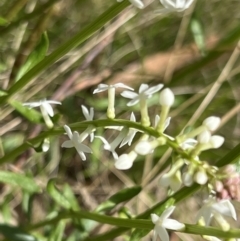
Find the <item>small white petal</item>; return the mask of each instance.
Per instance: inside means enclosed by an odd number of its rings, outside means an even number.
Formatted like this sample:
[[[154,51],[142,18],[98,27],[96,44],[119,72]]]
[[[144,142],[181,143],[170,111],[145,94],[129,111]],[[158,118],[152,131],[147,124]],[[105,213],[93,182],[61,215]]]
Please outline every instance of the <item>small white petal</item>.
[[[139,94],[143,93],[144,92],[147,90],[148,90],[149,86],[148,84],[141,84],[139,88]]]
[[[133,164],[133,160],[131,158],[130,159],[128,154],[122,154],[122,155],[117,158],[119,159],[116,159],[115,166],[117,169],[122,170],[126,170],[131,168]]]
[[[23,103],[23,106],[27,106],[31,108],[38,107],[42,104],[39,102],[26,102],[28,103]]]
[[[154,225],[155,224],[156,224],[159,219],[159,216],[153,213],[152,215],[151,213],[151,219]]]
[[[50,104],[57,104],[62,105],[62,103],[58,101],[50,100],[46,100],[46,102],[48,102]]]
[[[132,106],[138,103],[139,101],[139,97],[137,97],[135,98],[129,102],[128,101],[127,106]]]
[[[92,150],[87,146],[83,144],[79,143],[80,144],[76,146],[76,149],[80,152],[92,153]]]
[[[123,88],[131,90],[135,90],[134,89],[122,83],[118,83],[113,86],[116,88]]]
[[[168,218],[173,212],[175,210],[175,206],[172,206],[168,208],[161,214],[163,215],[160,216],[162,220],[164,220]]]
[[[108,90],[108,85],[106,84],[99,84],[97,88],[97,90],[96,88],[93,92],[93,94],[101,92]]]
[[[156,225],[155,229],[154,229],[157,234],[162,241],[169,241],[169,237],[168,233],[165,228],[161,227],[162,226],[158,226]]]
[[[51,118],[52,117],[54,116],[53,108],[52,107],[48,102],[44,101],[42,102],[42,106]]]
[[[224,200],[222,201],[221,201],[212,205],[213,209],[222,214],[223,215],[231,217],[236,220],[237,220],[236,212],[234,207],[230,201],[228,200]]]
[[[138,0],[129,0],[132,4],[138,8],[143,9],[144,7],[144,3],[143,5],[142,1]]]
[[[161,89],[162,89],[164,85],[163,84],[159,84],[159,85],[154,86],[145,91],[146,96],[147,95],[151,95],[157,92]]]
[[[73,142],[71,140],[67,140],[63,142],[61,146],[62,147],[66,148],[70,148],[74,147]]]
[[[72,140],[72,132],[69,126],[65,125],[64,124],[64,128],[70,140],[71,138]]]
[[[124,98],[135,99],[133,98],[138,97],[138,94],[132,91],[123,91],[121,94],[121,96],[126,97]]]
[[[164,227],[168,229],[176,230],[180,230],[184,228],[185,226],[184,224],[179,222],[176,220],[171,219],[168,219],[164,220],[162,224],[163,226]]]

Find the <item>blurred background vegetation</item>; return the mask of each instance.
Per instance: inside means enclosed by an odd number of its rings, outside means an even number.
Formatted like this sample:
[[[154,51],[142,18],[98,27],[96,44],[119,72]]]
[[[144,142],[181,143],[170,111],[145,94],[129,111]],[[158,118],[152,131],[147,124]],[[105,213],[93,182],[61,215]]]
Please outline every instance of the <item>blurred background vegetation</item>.
[[[137,89],[142,82],[154,85],[161,83],[171,88],[176,96],[175,104],[170,115],[172,119],[166,134],[177,135],[189,121],[214,83],[219,82],[219,90],[211,95],[212,100],[200,116],[190,123],[190,126],[197,126],[207,117],[212,115],[223,117],[223,124],[218,133],[226,138],[224,146],[220,149],[209,151],[201,157],[213,163],[234,147],[239,141],[240,134],[239,113],[240,74],[239,60],[228,62],[237,44],[240,34],[240,2],[236,0],[197,0],[185,13],[158,14],[154,11],[162,8],[159,1],[145,1],[146,7],[142,10],[129,6],[82,44],[70,51],[55,63],[42,71],[27,85],[10,98],[21,103],[35,101],[45,98],[63,102],[61,106],[54,106],[56,114],[53,119],[56,127],[85,120],[80,106],[94,107],[96,118],[105,118],[107,103],[106,93],[92,94],[98,83],[111,84],[121,82]],[[48,181],[53,178],[57,178],[57,188],[64,193],[71,189],[74,194],[75,205],[85,210],[93,210],[111,195],[123,188],[141,184],[145,192],[123,206],[129,210],[121,210],[121,205],[111,212],[123,214],[136,215],[160,200],[166,195],[166,191],[157,185],[163,163],[171,160],[166,154],[166,147],[158,148],[154,156],[149,156],[146,161],[140,156],[130,171],[120,171],[115,169],[111,155],[101,149],[101,143],[97,141],[90,145],[95,155],[88,156],[86,162],[82,161],[74,149],[64,149],[60,148],[65,136],[51,137],[50,151],[44,153],[29,149],[2,166],[2,170],[18,173],[33,179],[36,184],[42,191],[36,189],[30,190],[23,185],[3,180],[1,185],[0,206],[0,217],[1,223],[26,226],[43,220],[66,206],[55,200]],[[16,82],[19,72],[26,62],[29,55],[42,46],[48,46],[47,55],[56,49],[83,29],[111,6],[116,4],[116,0],[0,0],[0,89],[7,90]],[[1,156],[12,151],[29,138],[35,137],[42,131],[46,130],[45,124],[31,122],[12,105],[4,104],[1,108],[0,120]],[[41,240],[83,240],[80,224],[75,222],[75,227],[66,223],[58,224],[57,229],[49,227],[33,234]],[[129,119],[130,112],[126,105],[127,101],[117,94],[116,105],[117,117]],[[198,206],[198,198],[192,197],[182,204],[182,210],[194,211]],[[158,112],[158,97],[154,96],[149,102],[152,121]],[[84,237],[109,230],[109,226],[103,225],[96,228],[89,228]],[[192,222],[194,216],[175,214],[184,222]],[[138,108],[134,106],[132,109],[139,120]],[[112,133],[105,130],[108,139],[113,138]],[[119,154],[125,152],[127,148],[117,149]],[[118,240],[128,240],[128,236],[123,236]]]

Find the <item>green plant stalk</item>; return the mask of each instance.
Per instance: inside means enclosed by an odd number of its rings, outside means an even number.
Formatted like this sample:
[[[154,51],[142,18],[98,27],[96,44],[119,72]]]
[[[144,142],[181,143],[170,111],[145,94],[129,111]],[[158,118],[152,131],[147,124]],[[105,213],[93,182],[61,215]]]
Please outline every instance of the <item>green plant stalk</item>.
[[[154,228],[154,224],[150,220],[138,219],[129,219],[112,217],[104,215],[89,212],[85,211],[70,211],[66,212],[63,212],[53,219],[44,221],[39,223],[25,228],[27,231],[35,229],[48,225],[54,225],[63,219],[76,219],[74,218],[83,219],[89,219],[100,223],[123,227],[131,228],[144,229],[148,229],[150,230]],[[240,229],[232,229],[227,232],[217,228],[209,227],[205,227],[197,225],[191,225],[185,224],[185,229],[178,231],[185,233],[203,235],[207,235],[225,238],[240,238]]]
[[[8,98],[22,89],[35,77],[39,74],[44,70],[53,64],[71,50],[75,48],[91,36],[98,30],[103,27],[106,23],[115,17],[129,5],[129,1],[124,1],[120,3],[117,3],[111,7],[97,18],[97,19],[82,30],[72,38],[63,44],[53,52],[47,56],[35,66],[20,79],[16,83],[12,85],[8,91],[8,95],[1,98],[0,100],[0,104],[4,104]]]
[[[115,126],[125,126],[125,127],[137,129],[143,132],[155,137],[159,137],[163,135],[164,134],[159,133],[154,129],[151,127],[145,127],[138,123],[127,120],[116,119],[112,120],[108,119],[100,119],[102,120],[87,121],[76,123],[70,124],[69,127],[74,130],[82,131],[84,130],[91,125],[96,127]],[[31,147],[33,147],[41,143],[41,141],[48,137],[54,136],[57,135],[62,134],[65,132],[63,128],[61,127],[62,128],[57,128],[53,130],[46,131],[41,133],[36,137],[28,140],[24,143],[15,149],[5,155],[4,157],[0,158],[0,164],[1,164],[14,161],[14,158],[25,151],[26,150]],[[186,158],[191,159],[191,157],[183,150],[179,148],[177,143],[171,140],[166,138],[167,140],[167,145],[171,147],[177,152]]]
[[[102,120],[87,121],[70,124],[69,127],[74,130],[82,131],[91,125],[96,127],[115,126],[125,126],[125,127],[137,129],[145,133],[157,138],[163,135],[151,127],[145,127],[138,123],[126,120],[116,119],[112,120],[108,119],[100,119]],[[38,144],[43,140],[48,137],[62,134],[65,132],[63,128],[57,128],[53,130],[46,131],[41,133],[36,137],[28,140],[24,143],[10,152],[6,154],[0,160],[0,165],[8,162],[13,162],[15,157],[16,157],[28,149]],[[224,157],[217,162],[216,166],[220,167],[227,164],[233,163],[240,155],[240,143]],[[166,138],[168,146],[172,148],[179,154],[188,159],[193,158],[183,150],[179,148],[178,144],[170,139]]]

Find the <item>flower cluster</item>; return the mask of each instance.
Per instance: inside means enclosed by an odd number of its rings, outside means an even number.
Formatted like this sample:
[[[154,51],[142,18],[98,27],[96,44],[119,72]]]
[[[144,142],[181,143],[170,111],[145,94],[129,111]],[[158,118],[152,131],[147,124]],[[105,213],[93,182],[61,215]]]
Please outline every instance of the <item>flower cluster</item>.
[[[162,12],[181,12],[189,8],[191,4],[192,4],[194,0],[160,0],[161,3],[165,9],[164,8],[164,11],[159,10]],[[142,0],[129,0],[134,6],[140,9],[143,9],[145,6]],[[124,0],[117,0],[118,2],[122,2]]]
[[[95,138],[100,139],[103,144],[103,149],[110,152],[114,160],[114,164],[117,169],[124,170],[131,168],[139,154],[143,156],[154,153],[155,149],[164,145],[171,147],[174,153],[170,170],[161,176],[159,184],[164,187],[168,187],[173,192],[179,190],[182,185],[191,186],[194,182],[208,187],[211,194],[202,207],[197,215],[196,221],[201,225],[205,226],[209,226],[213,217],[223,231],[230,230],[230,226],[223,216],[231,217],[236,220],[237,218],[235,209],[228,199],[237,199],[236,189],[233,188],[234,184],[239,184],[240,180],[239,175],[232,175],[237,172],[233,170],[233,166],[228,166],[220,170],[216,167],[211,165],[206,161],[201,160],[200,156],[202,152],[214,148],[218,148],[224,143],[224,137],[212,134],[220,127],[221,119],[215,116],[211,116],[205,119],[201,125],[189,131],[185,131],[174,137],[166,134],[165,131],[170,124],[171,117],[169,115],[170,108],[174,105],[175,97],[170,88],[164,88],[163,83],[150,87],[146,84],[141,84],[137,93],[136,91],[121,83],[113,85],[99,84],[92,94],[96,94],[104,91],[108,91],[108,106],[106,115],[109,120],[115,119],[115,88],[126,88],[120,95],[130,100],[126,105],[130,107],[139,103],[140,111],[140,123],[138,123],[133,111],[130,116],[129,125],[105,126],[118,134],[110,141],[100,135],[94,135],[97,130],[97,125],[94,125],[94,112],[93,108],[88,109],[86,106],[81,105],[83,115],[87,121],[91,122],[81,134],[66,125],[63,127],[69,139],[62,143],[62,147],[67,148],[75,148],[80,157],[84,161],[87,159],[86,154],[93,153],[92,149],[83,143],[89,136],[89,143],[93,142]],[[167,229],[178,231],[185,228],[184,224],[169,218],[169,217],[176,207],[172,206],[164,211],[159,217],[157,214],[151,214],[151,218],[154,225],[153,240],[156,241],[158,237],[163,241],[169,241]],[[40,106],[43,116],[53,117],[53,110],[50,104],[61,104],[60,102],[43,100],[39,102],[25,103],[24,105],[31,108]],[[160,113],[154,117],[154,121],[150,119],[148,111],[148,99],[160,91],[159,97]],[[122,153],[119,157],[117,149],[126,145],[130,147],[129,153]],[[203,237],[209,240],[214,240],[215,237],[209,236]],[[138,132],[139,138],[134,137]],[[140,124],[141,128],[136,128]]]

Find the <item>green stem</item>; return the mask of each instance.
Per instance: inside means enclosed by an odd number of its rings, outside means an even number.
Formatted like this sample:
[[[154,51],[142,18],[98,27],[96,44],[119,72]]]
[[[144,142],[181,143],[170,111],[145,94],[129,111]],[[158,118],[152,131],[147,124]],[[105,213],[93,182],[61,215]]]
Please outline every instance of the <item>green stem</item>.
[[[48,225],[54,225],[63,219],[72,219],[76,218],[81,219],[88,219],[99,222],[99,223],[108,224],[116,226],[131,228],[144,229],[150,229],[150,230],[154,228],[154,224],[150,220],[136,219],[129,219],[112,217],[89,212],[85,211],[70,211],[61,213],[55,218],[38,223],[25,228],[27,230],[31,230],[39,228]],[[220,229],[211,227],[205,227],[197,225],[191,225],[185,224],[185,229],[178,231],[179,232],[193,234],[214,236],[224,238],[240,238],[240,229],[232,229],[228,231],[224,231]]]

